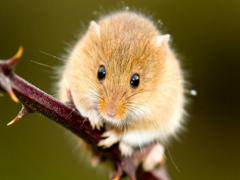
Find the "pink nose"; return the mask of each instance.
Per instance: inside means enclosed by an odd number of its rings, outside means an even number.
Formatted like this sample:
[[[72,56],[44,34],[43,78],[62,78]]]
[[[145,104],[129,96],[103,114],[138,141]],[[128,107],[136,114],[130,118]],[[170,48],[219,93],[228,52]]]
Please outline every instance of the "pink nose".
[[[107,112],[107,114],[108,116],[113,118],[114,117],[118,114],[117,113]]]

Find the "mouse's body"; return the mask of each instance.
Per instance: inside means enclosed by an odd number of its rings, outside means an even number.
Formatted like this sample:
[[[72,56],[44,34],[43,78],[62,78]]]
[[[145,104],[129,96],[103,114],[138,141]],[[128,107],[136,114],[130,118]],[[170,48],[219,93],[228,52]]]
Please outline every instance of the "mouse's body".
[[[82,115],[89,118],[93,128],[100,128],[105,123],[107,130],[104,136],[108,138],[102,140],[99,144],[100,146],[109,147],[120,140],[120,149],[124,155],[131,155],[132,147],[143,146],[157,140],[162,143],[179,130],[183,121],[184,93],[184,82],[180,65],[173,52],[168,45],[170,35],[162,35],[152,21],[140,14],[126,11],[111,14],[101,18],[98,22],[92,21],[87,32],[76,44],[69,56],[64,67],[63,74],[68,81],[75,105]],[[60,100],[67,101],[66,87],[61,79],[59,91]],[[145,169],[150,169],[151,164],[154,160],[150,156],[145,163]],[[163,151],[163,147],[159,144],[152,153],[155,157],[157,152]],[[154,158],[158,161],[162,159]]]

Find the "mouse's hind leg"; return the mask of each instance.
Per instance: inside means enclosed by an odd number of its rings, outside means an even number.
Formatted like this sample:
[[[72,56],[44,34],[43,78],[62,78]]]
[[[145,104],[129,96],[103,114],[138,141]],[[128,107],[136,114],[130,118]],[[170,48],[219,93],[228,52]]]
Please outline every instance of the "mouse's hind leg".
[[[164,155],[164,148],[161,144],[157,143],[147,155],[143,162],[143,167],[145,171],[149,171],[153,169],[156,165],[161,164],[165,162]]]

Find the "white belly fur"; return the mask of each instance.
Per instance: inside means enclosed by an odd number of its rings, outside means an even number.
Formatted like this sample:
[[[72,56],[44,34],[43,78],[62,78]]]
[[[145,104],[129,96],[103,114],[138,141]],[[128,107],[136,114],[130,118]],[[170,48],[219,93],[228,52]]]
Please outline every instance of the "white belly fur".
[[[121,139],[124,142],[132,146],[142,146],[151,142],[156,141],[154,140],[159,140],[159,138],[161,135],[162,134],[160,130],[155,130],[157,131],[131,131],[124,134]]]

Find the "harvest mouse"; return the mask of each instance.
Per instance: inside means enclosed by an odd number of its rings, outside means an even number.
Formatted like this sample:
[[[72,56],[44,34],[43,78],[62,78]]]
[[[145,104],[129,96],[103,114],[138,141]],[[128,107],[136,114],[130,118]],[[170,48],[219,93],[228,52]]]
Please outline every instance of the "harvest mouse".
[[[164,148],[163,144],[180,129],[183,121],[184,107],[184,83],[183,74],[179,63],[174,53],[169,46],[170,35],[161,33],[150,19],[139,13],[126,11],[120,11],[101,17],[97,22],[91,21],[88,29],[82,37],[77,42],[70,53],[68,59],[65,63],[62,74],[66,77],[72,93],[74,104],[82,115],[89,118],[92,128],[100,129],[104,123],[107,130],[103,135],[106,139],[102,139],[98,145],[107,148],[118,142],[122,154],[128,156],[132,154],[134,147],[140,147],[156,141],[159,142],[152,150],[146,158],[143,164],[144,170],[150,170],[157,164],[163,161]],[[66,101],[67,97],[66,88],[62,79],[59,84],[59,95],[61,101]]]

